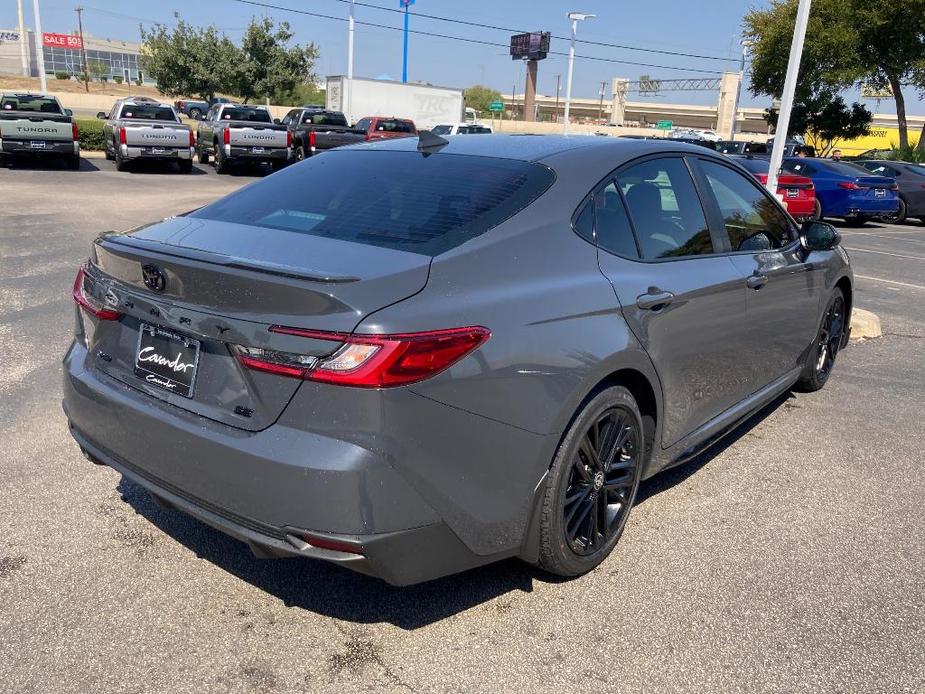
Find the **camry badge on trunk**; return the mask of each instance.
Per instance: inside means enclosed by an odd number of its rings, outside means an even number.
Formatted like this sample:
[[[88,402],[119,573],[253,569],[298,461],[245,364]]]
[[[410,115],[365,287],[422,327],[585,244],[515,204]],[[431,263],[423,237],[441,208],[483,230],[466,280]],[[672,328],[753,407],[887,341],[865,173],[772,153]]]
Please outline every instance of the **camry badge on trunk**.
[[[166,285],[166,278],[162,271],[155,265],[151,264],[147,264],[142,267],[143,279],[145,286],[154,291],[162,292]]]

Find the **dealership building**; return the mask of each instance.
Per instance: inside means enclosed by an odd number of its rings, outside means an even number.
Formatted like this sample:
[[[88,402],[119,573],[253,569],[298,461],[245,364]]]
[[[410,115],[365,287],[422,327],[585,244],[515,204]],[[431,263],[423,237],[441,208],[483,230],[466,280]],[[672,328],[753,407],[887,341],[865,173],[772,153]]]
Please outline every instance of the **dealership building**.
[[[27,30],[21,33],[18,29],[0,29],[0,74],[21,76],[25,73],[34,77],[38,76],[38,61],[37,50],[42,50],[44,59],[46,75],[52,76],[57,72],[64,72],[78,76],[82,71],[82,47],[86,50],[88,64],[98,65],[103,75],[110,80],[119,76],[126,82],[141,80],[145,84],[153,84],[142,69],[140,55],[140,44],[127,41],[97,38],[85,33],[82,41],[79,35],[48,32],[43,32],[41,41],[37,42],[33,31]]]

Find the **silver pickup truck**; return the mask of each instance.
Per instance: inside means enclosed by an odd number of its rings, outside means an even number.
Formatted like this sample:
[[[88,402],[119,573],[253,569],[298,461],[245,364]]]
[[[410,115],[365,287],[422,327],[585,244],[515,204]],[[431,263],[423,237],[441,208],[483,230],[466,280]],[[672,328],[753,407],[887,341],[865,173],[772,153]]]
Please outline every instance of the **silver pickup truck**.
[[[237,161],[268,162],[276,170],[286,165],[291,157],[292,136],[290,131],[277,120],[272,120],[268,111],[259,107],[223,103],[213,105],[199,123],[197,129],[197,150],[199,163],[205,164],[209,162],[210,155],[215,157],[216,173],[227,173],[232,162]]]
[[[55,156],[63,158],[71,169],[78,169],[80,165],[80,150],[77,125],[73,121],[71,110],[63,108],[56,97],[40,94],[3,92],[0,96],[0,154],[4,155],[0,159],[9,159],[18,155],[41,156]]]
[[[106,159],[115,160],[118,171],[124,171],[130,161],[140,159],[152,159],[176,161],[182,173],[189,173],[192,169],[194,146],[194,136],[189,126],[182,124],[174,108],[167,104],[129,99],[121,99],[116,101],[109,113],[99,112],[96,116],[106,121],[103,128]]]

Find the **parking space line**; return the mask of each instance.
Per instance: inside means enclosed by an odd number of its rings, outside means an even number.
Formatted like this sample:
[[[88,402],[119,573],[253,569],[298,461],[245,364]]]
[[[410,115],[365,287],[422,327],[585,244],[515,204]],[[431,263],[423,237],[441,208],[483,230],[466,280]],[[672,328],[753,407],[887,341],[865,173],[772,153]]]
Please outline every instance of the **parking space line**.
[[[925,256],[917,256],[893,253],[882,251],[851,246],[846,249],[851,252],[863,252],[883,255],[907,259],[911,259],[925,261]]]
[[[925,290],[925,286],[882,278],[881,278],[856,274],[853,276],[856,278],[887,283],[910,288]]]
[[[925,238],[921,239],[896,238],[896,236],[890,236],[865,232],[855,232],[856,234],[884,239],[909,243],[925,243]]]
[[[877,228],[877,231],[884,234],[898,235],[907,234],[920,234],[925,233],[925,228],[919,229],[899,229]],[[842,235],[870,235],[871,232],[838,229]]]

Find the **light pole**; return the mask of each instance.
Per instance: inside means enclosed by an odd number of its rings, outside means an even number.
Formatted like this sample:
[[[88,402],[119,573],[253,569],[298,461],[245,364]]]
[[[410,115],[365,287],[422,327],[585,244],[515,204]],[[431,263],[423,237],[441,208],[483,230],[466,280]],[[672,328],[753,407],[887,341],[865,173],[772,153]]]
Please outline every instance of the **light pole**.
[[[554,118],[557,123],[559,116],[559,107],[560,85],[560,81],[561,75],[557,73],[556,78],[556,92],[555,101]]]
[[[787,138],[797,79],[811,4],[811,0],[800,0],[797,12],[794,32],[793,36],[776,132],[774,140],[766,185],[767,190],[774,196],[777,191],[778,171],[782,163],[784,150]]]
[[[602,120],[603,106],[603,102],[606,91],[606,82],[602,80],[599,94],[600,98],[599,109],[599,114],[598,121]]]
[[[81,52],[83,67],[85,88],[85,92],[89,92],[89,74],[87,58],[82,27],[82,11],[84,11],[83,7],[78,6],[74,9],[78,16],[79,32],[81,43]]]
[[[568,57],[568,64],[566,86],[566,99],[563,123],[563,134],[567,134],[569,123],[570,105],[573,74],[573,68],[575,53],[575,45],[577,32],[578,22],[587,19],[593,18],[597,15],[578,12],[571,12],[567,15],[571,22],[571,42]]]
[[[349,8],[348,25],[348,52],[347,75],[348,79],[352,79],[353,75],[354,59],[354,33],[355,29],[354,8],[354,0],[351,0]]]
[[[409,20],[409,9],[410,5],[414,4],[415,0],[399,0],[404,9],[403,47],[402,81],[403,83],[407,83],[407,70],[408,48]]]
[[[748,49],[752,43],[744,39],[741,43],[742,49],[742,53],[740,67],[740,77],[732,111],[732,122],[730,134],[730,139],[734,142],[737,124],[737,116],[739,107],[742,84],[744,81],[745,67]]]
[[[35,24],[35,32],[36,50],[40,83],[40,89],[43,94],[47,91],[47,84],[45,72],[44,49],[44,45],[39,6],[39,0],[33,0],[33,4]]]
[[[24,21],[22,0],[17,0],[19,36],[20,40],[20,50],[22,73],[25,78],[30,76],[27,54],[27,37],[25,31]]]

